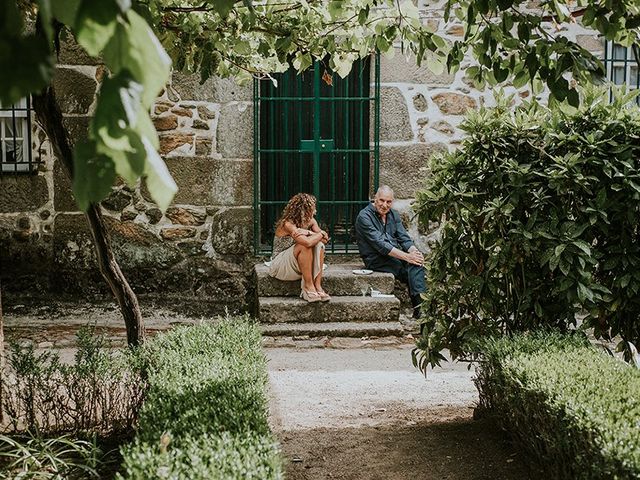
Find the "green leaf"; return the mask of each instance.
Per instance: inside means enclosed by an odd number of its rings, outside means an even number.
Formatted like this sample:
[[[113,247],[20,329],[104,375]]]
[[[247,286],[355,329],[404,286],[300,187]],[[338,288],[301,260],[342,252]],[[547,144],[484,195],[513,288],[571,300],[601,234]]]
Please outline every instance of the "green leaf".
[[[592,301],[594,297],[593,296],[593,292],[587,287],[583,284],[582,283],[578,283],[577,287],[577,291],[578,297],[581,302],[583,302],[588,299],[588,300]]]
[[[75,24],[78,11],[83,0],[53,0],[52,6],[53,16],[66,25],[73,28]]]
[[[576,246],[581,250],[588,255],[591,255],[591,249],[590,247],[585,241],[581,240],[577,240],[572,243]]]
[[[95,113],[91,123],[91,130],[94,138],[98,139],[109,149],[115,150],[132,151],[132,147],[129,141],[128,130],[136,128],[141,108],[140,99],[142,92],[142,86],[132,80],[125,74],[119,74],[113,77],[104,80],[99,93]]]
[[[513,81],[513,85],[517,90],[525,85],[526,85],[530,78],[528,72],[525,70],[523,70],[517,73]]]
[[[142,102],[144,106],[148,108],[152,105],[161,89],[165,86],[170,71],[171,61],[153,32],[151,30],[145,20],[132,10],[128,10],[127,15],[128,22],[119,22],[113,37],[104,50],[104,58],[106,64],[115,75],[126,69],[136,82],[140,83],[143,87]]]
[[[11,105],[32,93],[40,91],[50,83],[52,79],[55,59],[44,36],[10,37],[4,36],[1,32],[0,37],[0,50],[4,55],[0,55],[0,104]]]
[[[38,6],[38,14],[40,18],[41,24],[50,43],[53,38],[53,27],[52,22],[53,18],[51,0],[37,0]]]
[[[441,75],[444,71],[445,65],[445,61],[436,55],[428,54],[426,59],[426,63],[427,67],[430,71],[436,75]]]
[[[98,56],[109,42],[116,31],[120,9],[117,3],[113,0],[88,1],[84,0],[81,4],[78,10],[74,29],[78,43],[92,56]]]
[[[145,165],[146,184],[154,201],[163,212],[167,209],[174,197],[177,191],[177,187],[164,162],[150,143],[145,138],[143,141],[147,157],[146,167]]]
[[[235,4],[236,0],[214,0],[216,1],[207,2],[207,4],[212,6],[222,18],[226,18],[229,14]]]
[[[580,102],[579,95],[576,89],[574,88],[570,88],[567,95],[567,100],[569,104],[570,105],[577,108],[578,107]]]
[[[80,209],[86,211],[90,203],[97,202],[106,197],[110,192],[116,176],[113,161],[105,155],[101,155],[96,152],[96,146],[94,142],[89,141],[77,145],[74,152],[74,168],[73,189],[74,195]]]
[[[3,37],[19,37],[23,32],[23,20],[18,9],[16,1],[7,0],[3,0],[0,4],[0,34]]]

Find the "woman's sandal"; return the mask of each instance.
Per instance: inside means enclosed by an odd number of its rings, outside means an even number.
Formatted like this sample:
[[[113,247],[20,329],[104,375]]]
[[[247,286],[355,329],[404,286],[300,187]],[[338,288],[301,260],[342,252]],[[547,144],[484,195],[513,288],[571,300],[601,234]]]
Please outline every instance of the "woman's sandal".
[[[321,300],[319,301],[326,302],[327,302],[331,300],[331,296],[327,293],[324,291],[318,291],[319,296],[320,294]]]
[[[321,301],[322,299],[321,295],[317,292],[312,292],[304,290],[302,290],[300,296],[302,298],[308,302],[311,303]]]

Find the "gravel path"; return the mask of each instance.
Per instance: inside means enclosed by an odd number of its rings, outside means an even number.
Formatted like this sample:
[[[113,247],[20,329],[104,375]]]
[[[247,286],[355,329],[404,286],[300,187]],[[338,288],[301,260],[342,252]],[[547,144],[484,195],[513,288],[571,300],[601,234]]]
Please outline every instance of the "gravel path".
[[[286,462],[287,479],[525,479],[531,477],[518,454],[505,443],[496,427],[485,421],[475,421],[471,419],[477,394],[472,381],[473,371],[467,370],[466,364],[447,364],[444,368],[430,371],[427,380],[411,366],[410,345],[395,348],[339,349],[302,349],[286,348],[268,349],[272,425],[281,443]]]

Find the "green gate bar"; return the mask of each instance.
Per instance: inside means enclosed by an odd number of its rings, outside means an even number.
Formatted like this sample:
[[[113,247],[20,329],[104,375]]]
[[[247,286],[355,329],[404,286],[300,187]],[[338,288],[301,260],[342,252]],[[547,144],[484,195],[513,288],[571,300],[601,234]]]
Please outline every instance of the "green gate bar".
[[[370,59],[354,63],[352,73],[344,80],[333,74],[332,86],[323,81],[326,61],[317,62],[308,70],[299,75],[292,71],[272,76],[277,80],[278,87],[269,79],[254,82],[254,245],[256,254],[268,254],[271,250],[274,224],[291,195],[302,191],[314,194],[318,200],[318,219],[322,227],[328,231],[333,241],[327,246],[328,251],[338,253],[355,251],[355,239],[352,224],[358,211],[368,203],[370,194],[378,186],[379,156],[380,67],[376,54],[372,85]],[[373,142],[370,142],[370,107],[374,108]]]

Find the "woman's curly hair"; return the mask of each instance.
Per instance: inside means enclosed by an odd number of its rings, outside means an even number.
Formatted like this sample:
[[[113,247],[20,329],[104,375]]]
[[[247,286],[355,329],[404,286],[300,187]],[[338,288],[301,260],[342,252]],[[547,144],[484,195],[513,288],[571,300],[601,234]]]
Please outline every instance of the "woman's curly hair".
[[[313,211],[316,205],[316,199],[313,195],[305,193],[298,193],[291,198],[285,207],[279,219],[276,224],[276,230],[282,226],[288,221],[290,222],[299,228],[306,228],[309,224],[313,216]]]

